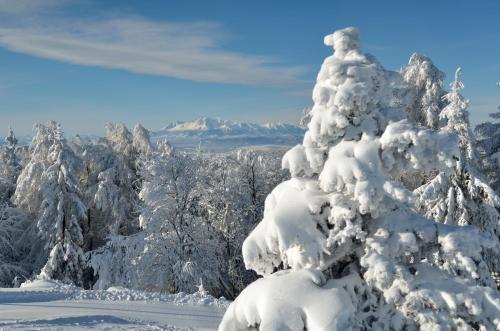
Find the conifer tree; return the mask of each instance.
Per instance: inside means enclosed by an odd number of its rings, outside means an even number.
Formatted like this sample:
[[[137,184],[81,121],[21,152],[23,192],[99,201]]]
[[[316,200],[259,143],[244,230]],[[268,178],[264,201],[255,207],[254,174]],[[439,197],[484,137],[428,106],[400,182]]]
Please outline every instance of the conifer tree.
[[[20,172],[21,168],[18,158],[16,154],[17,139],[12,129],[9,126],[9,132],[5,139],[6,143],[4,147],[3,153],[0,160],[0,201],[7,201],[11,198],[15,191],[16,182]]]
[[[406,109],[408,118],[411,122],[431,128],[437,129],[440,127],[439,116],[441,109],[445,106],[445,101],[442,97],[446,93],[443,88],[443,82],[445,77],[444,73],[435,66],[430,58],[420,54],[414,53],[409,60],[408,65],[401,69],[401,73],[409,89],[407,97],[408,108]]]
[[[477,162],[477,155],[475,147],[475,138],[470,126],[468,109],[468,101],[460,94],[464,86],[460,79],[462,69],[458,68],[455,74],[455,79],[451,84],[451,91],[443,97],[447,102],[447,106],[441,110],[440,117],[444,124],[442,130],[458,135],[459,141],[459,148],[460,152],[457,164],[451,173],[441,172],[433,179],[416,190],[418,197],[418,208],[426,216],[442,223],[461,225],[474,225],[484,231],[488,231],[500,235],[500,198],[488,184],[481,178]]]
[[[84,255],[81,247],[83,243],[82,225],[86,220],[87,215],[86,208],[81,199],[79,184],[76,176],[75,165],[78,161],[75,155],[68,147],[59,124],[51,121],[48,126],[53,138],[53,145],[49,148],[48,159],[49,166],[42,174],[40,189],[41,202],[37,224],[40,233],[46,242],[46,246],[50,251],[48,259],[39,276],[43,278],[57,279],[67,282],[72,282],[81,286],[83,282],[83,271],[86,265]]]
[[[497,238],[472,226],[462,227],[438,223],[420,216],[412,209],[413,195],[398,179],[401,171],[423,171],[452,168],[459,154],[457,137],[450,132],[423,129],[405,118],[405,109],[410,106],[394,98],[400,91],[399,83],[402,77],[385,70],[376,59],[361,52],[358,29],[346,28],[326,37],[324,42],[336,50],[322,65],[313,93],[314,104],[304,141],[284,154],[283,164],[291,173],[292,179],[281,183],[267,197],[263,219],[246,239],[242,249],[245,265],[263,276],[245,289],[227,310],[219,329],[223,331],[252,330],[376,330],[499,329],[500,302],[488,266],[483,259],[486,249],[500,250]]]
[[[474,130],[476,136],[478,151],[480,159],[480,167],[486,174],[491,187],[496,190],[497,194],[500,194],[500,111],[488,115],[492,121],[488,121],[480,124]],[[497,107],[500,110],[500,106]]]

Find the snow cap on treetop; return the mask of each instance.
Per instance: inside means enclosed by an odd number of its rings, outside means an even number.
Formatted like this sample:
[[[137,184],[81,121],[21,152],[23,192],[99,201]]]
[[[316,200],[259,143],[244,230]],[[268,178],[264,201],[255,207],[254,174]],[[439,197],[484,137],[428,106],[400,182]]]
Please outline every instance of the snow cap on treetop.
[[[324,41],[325,45],[329,46],[333,46],[336,52],[341,53],[346,53],[353,50],[359,50],[360,46],[359,30],[354,27],[348,27],[341,30],[336,31],[332,34],[325,36]]]
[[[461,77],[462,73],[462,71],[461,67],[458,67],[455,72],[455,82],[460,82]],[[464,87],[462,86],[461,86],[462,88]],[[452,86],[453,88],[453,83]]]

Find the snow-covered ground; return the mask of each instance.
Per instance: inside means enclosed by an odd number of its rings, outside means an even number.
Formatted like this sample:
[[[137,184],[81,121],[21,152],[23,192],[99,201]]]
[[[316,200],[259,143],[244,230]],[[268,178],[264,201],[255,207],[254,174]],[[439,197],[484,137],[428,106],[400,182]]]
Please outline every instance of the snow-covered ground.
[[[36,281],[20,288],[0,288],[0,330],[163,330],[216,330],[228,303],[226,300],[214,298],[200,293],[189,294],[164,295],[134,291],[122,288],[111,288],[106,291],[85,291],[77,288],[48,281]]]

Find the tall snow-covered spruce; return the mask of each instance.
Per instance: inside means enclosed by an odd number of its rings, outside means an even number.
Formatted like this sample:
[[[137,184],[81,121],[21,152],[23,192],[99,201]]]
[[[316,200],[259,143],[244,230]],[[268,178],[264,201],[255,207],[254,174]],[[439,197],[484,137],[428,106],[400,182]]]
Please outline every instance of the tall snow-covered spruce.
[[[414,53],[409,60],[408,65],[401,70],[401,74],[409,87],[407,95],[407,116],[409,121],[417,124],[436,129],[440,127],[439,114],[445,103],[443,99],[445,92],[443,88],[443,83],[445,76],[433,63],[431,59],[421,54]]]
[[[459,139],[459,147],[460,151],[457,163],[451,174],[440,172],[436,177],[420,187],[415,192],[418,197],[418,208],[425,216],[446,224],[466,225],[468,224],[476,226],[482,230],[495,233],[500,237],[500,198],[490,186],[479,176],[479,166],[475,140],[469,120],[468,107],[468,101],[460,94],[464,86],[460,79],[462,69],[458,68],[455,74],[455,78],[451,85],[451,91],[442,97],[448,103],[441,111],[439,116],[443,124],[442,130],[456,134]],[[494,255],[498,265],[499,255]]]
[[[76,172],[75,167],[77,159],[73,152],[67,145],[59,124],[51,121],[46,128],[49,132],[52,142],[48,152],[48,166],[41,175],[39,193],[41,202],[37,224],[39,230],[50,252],[48,260],[40,273],[41,278],[57,279],[79,285],[83,284],[83,271],[86,266],[85,259],[82,248],[83,238],[81,225],[87,220],[86,208],[80,196],[79,182],[75,176]]]
[[[264,218],[242,244],[245,266],[264,276],[247,287],[227,310],[218,330],[310,330],[427,330],[472,329],[491,330],[500,328],[500,299],[483,256],[488,251],[498,251],[500,246],[496,237],[473,226],[461,227],[439,223],[421,216],[413,210],[414,196],[399,180],[402,172],[444,171],[455,167],[460,154],[457,137],[453,132],[423,129],[407,118],[409,104],[402,101],[401,92],[405,83],[401,74],[385,70],[374,57],[361,53],[358,29],[347,28],[325,37],[325,44],[335,49],[334,54],[326,59],[321,67],[313,93],[314,104],[303,143],[291,149],[283,158],[283,166],[290,171],[292,178],[278,185],[266,199]],[[432,125],[436,125],[436,111],[432,109]]]
[[[16,153],[17,139],[12,129],[10,127],[8,134],[5,138],[6,143],[0,156],[0,201],[6,201],[10,199],[15,192],[16,182],[18,177],[21,170],[21,166],[18,159]]]
[[[489,114],[490,117],[493,121],[493,123],[488,121],[480,124],[474,130],[476,137],[478,152],[480,159],[480,167],[486,174],[492,188],[495,189],[498,194],[500,194],[500,106],[497,107],[499,111]]]

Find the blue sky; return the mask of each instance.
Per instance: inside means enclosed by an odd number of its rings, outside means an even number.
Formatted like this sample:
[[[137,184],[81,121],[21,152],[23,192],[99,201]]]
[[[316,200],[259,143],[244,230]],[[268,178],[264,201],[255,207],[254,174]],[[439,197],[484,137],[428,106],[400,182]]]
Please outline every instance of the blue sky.
[[[15,0],[0,0],[0,127],[12,125],[17,134],[29,134],[33,123],[53,119],[60,121],[67,133],[102,134],[105,122],[121,121],[129,125],[140,122],[150,129],[158,129],[174,120],[188,120],[203,116],[258,122],[279,121],[296,123],[303,108],[311,104],[310,95],[319,66],[332,50],[322,44],[323,36],[346,26],[359,26],[363,50],[374,54],[386,68],[396,70],[406,63],[413,52],[419,52],[431,57],[438,67],[451,78],[456,67],[461,66],[464,72],[465,96],[471,99],[470,113],[473,123],[484,121],[500,102],[500,88],[494,85],[500,78],[500,1],[209,1]]]

